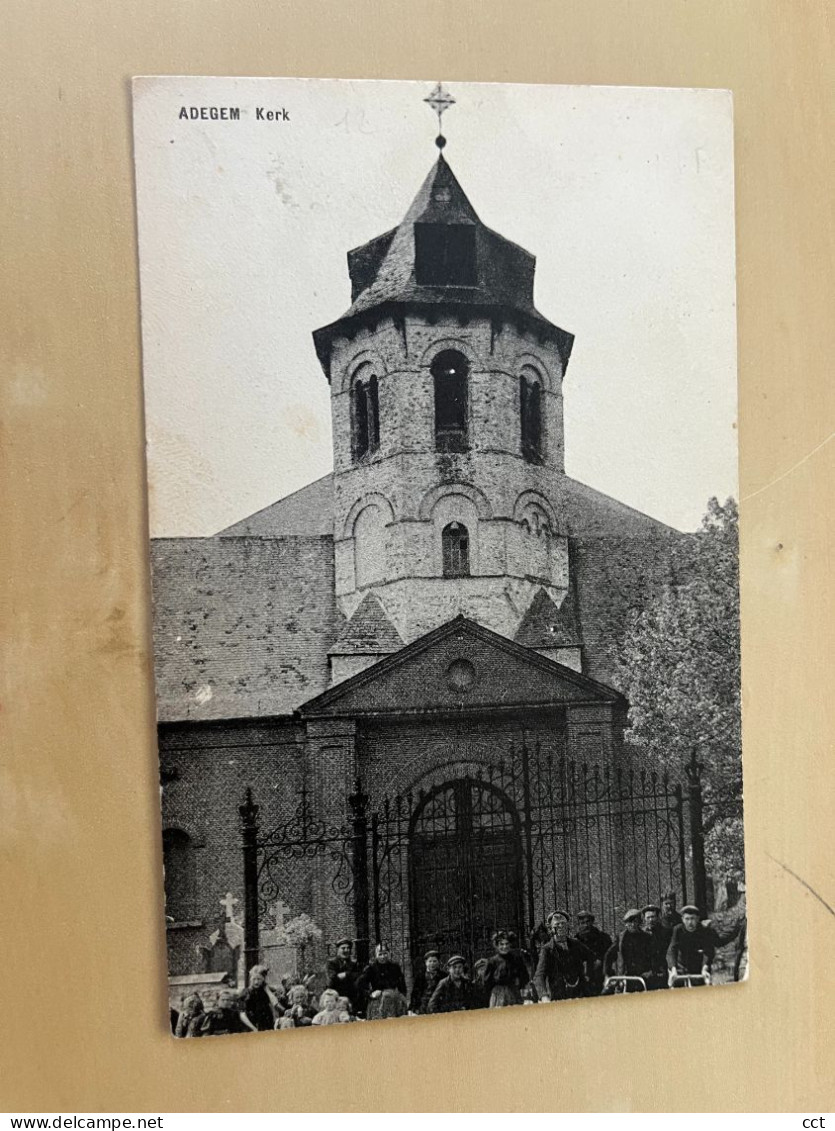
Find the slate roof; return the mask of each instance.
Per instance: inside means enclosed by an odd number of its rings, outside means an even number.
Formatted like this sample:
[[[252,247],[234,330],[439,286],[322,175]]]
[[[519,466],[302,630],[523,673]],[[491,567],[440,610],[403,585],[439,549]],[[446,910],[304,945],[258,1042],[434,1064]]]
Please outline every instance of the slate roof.
[[[211,538],[163,539],[152,541],[155,663],[159,720],[246,718],[288,714],[328,687],[330,651],[395,653],[403,644],[376,597],[367,595],[349,622],[336,609],[331,525],[333,477],[327,476]],[[651,594],[673,579],[674,546],[688,537],[568,477],[563,482],[560,506],[569,536],[573,588],[559,610],[541,590],[523,619],[515,640],[526,647],[569,646],[582,640],[585,673],[602,683],[618,688],[618,648],[631,612],[644,606]]]
[[[538,591],[522,619],[514,639],[518,643],[532,649],[569,647],[576,646],[581,643],[581,634],[577,615],[573,576],[572,583],[559,608],[548,593],[543,588]]]
[[[648,515],[569,476],[564,476],[561,482],[562,486],[560,497],[554,500],[566,533],[578,537],[592,537],[679,535],[679,531]]]
[[[374,593],[367,593],[362,600],[351,618],[345,622],[337,637],[333,651],[345,654],[374,654],[395,652],[402,648],[404,643],[396,629],[388,618],[380,601]]]
[[[487,227],[480,220],[442,153],[426,178],[400,225],[348,253],[348,264],[352,287],[352,305],[337,321],[314,332],[314,343],[325,374],[329,375],[331,343],[335,337],[346,332],[353,323],[361,323],[368,314],[383,315],[407,307],[443,305],[449,307],[463,306],[521,320],[544,337],[555,340],[566,365],[570,356],[574,336],[552,323],[537,310],[533,301],[535,256]],[[415,275],[415,224],[471,225],[475,232],[477,279],[475,286],[446,286],[418,284]]]
[[[291,713],[298,705],[328,687],[328,651],[336,633],[335,589],[332,539],[327,537],[268,538],[157,539],[151,545],[154,603],[154,643],[158,718],[161,722],[193,718],[220,719]]]
[[[333,531],[333,474],[328,474],[255,513],[220,531],[217,537],[232,537],[247,536],[258,537],[331,535]]]
[[[566,533],[576,536],[629,536],[679,533],[658,520],[566,475],[562,480],[561,496],[555,502]],[[329,474],[220,532],[219,537],[243,535],[270,538],[287,536],[332,534],[333,525],[333,475]]]
[[[619,689],[620,683],[618,672],[619,648],[632,613],[645,608],[649,600],[666,585],[678,581],[675,568],[677,546],[695,536],[662,532],[648,535],[576,538],[570,541],[574,579],[577,591],[577,603],[583,646],[584,671],[592,677]]]

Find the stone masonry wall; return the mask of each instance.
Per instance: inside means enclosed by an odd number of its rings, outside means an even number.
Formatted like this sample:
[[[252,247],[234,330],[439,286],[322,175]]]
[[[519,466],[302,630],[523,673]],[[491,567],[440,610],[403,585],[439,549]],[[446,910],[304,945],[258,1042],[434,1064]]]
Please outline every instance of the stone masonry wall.
[[[558,604],[568,584],[568,557],[564,523],[555,504],[564,470],[562,364],[555,346],[541,344],[533,336],[483,318],[460,320],[447,315],[431,322],[414,315],[398,326],[390,319],[335,345],[332,370],[332,404],[334,447],[334,543],[337,597],[343,613],[350,617],[369,588],[375,592],[406,642],[460,612],[511,636],[538,587],[545,586]],[[434,432],[434,387],[430,368],[433,358],[443,349],[458,349],[469,361],[469,450],[462,453],[436,452]],[[377,452],[354,464],[351,449],[351,384],[357,371],[377,374],[379,385],[380,446]],[[519,378],[536,373],[542,386],[543,462],[530,464],[522,458],[519,393]],[[452,521],[467,526],[470,545],[470,578],[443,578],[441,530]]]

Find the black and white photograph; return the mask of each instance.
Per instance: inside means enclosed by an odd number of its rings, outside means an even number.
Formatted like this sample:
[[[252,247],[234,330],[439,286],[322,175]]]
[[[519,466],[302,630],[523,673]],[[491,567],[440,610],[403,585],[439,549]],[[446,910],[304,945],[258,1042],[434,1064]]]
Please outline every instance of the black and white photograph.
[[[181,1039],[587,1000],[582,1009],[633,1009],[620,996],[709,990],[746,980],[748,949],[743,835],[737,506],[736,337],[732,96],[724,90],[359,80],[150,77],[133,79],[133,102],[161,823],[171,1033]]]

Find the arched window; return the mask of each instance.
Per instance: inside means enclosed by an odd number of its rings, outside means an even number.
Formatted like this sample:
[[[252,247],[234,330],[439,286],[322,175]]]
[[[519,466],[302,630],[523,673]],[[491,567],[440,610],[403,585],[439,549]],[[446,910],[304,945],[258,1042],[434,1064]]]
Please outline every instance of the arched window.
[[[378,380],[376,374],[364,378],[359,376],[352,383],[352,443],[354,460],[358,461],[375,452],[379,446],[379,409]]]
[[[540,383],[534,378],[520,376],[520,414],[522,455],[527,462],[536,463],[542,462],[542,396]]]
[[[434,382],[435,424],[436,451],[463,452],[468,449],[468,383],[469,365],[466,358],[459,351],[445,350],[437,355],[430,366]]]
[[[469,537],[467,529],[463,524],[453,522],[444,527],[442,535],[443,576],[448,577],[470,576],[469,547]]]
[[[372,503],[362,509],[355,521],[353,529],[355,568],[355,583],[358,588],[386,581],[388,569],[387,558],[387,529],[388,517],[379,505]]]
[[[197,913],[197,902],[196,863],[193,843],[189,835],[181,829],[169,828],[163,831],[164,886],[166,898],[166,915],[176,922],[188,921],[195,918]]]
[[[524,541],[522,558],[520,564],[525,575],[543,579],[551,578],[552,558],[551,528],[547,514],[543,509],[535,505],[527,505],[521,524],[527,535]]]
[[[527,505],[525,512],[525,516],[521,522],[526,531],[540,538],[549,538],[552,533],[549,520],[547,515],[543,509],[534,505]]]

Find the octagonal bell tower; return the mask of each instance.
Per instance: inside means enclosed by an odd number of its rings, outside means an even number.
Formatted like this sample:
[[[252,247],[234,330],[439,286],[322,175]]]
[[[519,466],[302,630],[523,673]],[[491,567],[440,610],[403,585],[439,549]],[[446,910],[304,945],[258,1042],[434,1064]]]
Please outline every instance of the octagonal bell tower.
[[[410,642],[460,613],[512,639],[541,589],[559,610],[569,593],[568,549],[559,503],[564,466],[562,382],[574,338],[539,314],[533,303],[535,257],[482,224],[441,151],[401,224],[347,254],[353,304],[341,318],[313,334],[317,352],[331,387],[334,457],[334,532],[337,600],[347,621],[362,621],[360,632]],[[339,679],[364,665],[359,656],[334,675]]]

